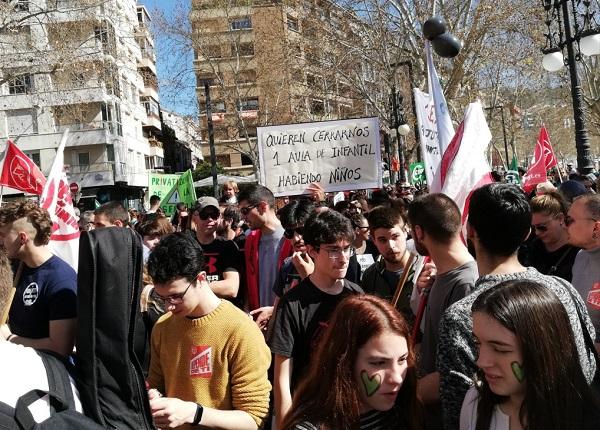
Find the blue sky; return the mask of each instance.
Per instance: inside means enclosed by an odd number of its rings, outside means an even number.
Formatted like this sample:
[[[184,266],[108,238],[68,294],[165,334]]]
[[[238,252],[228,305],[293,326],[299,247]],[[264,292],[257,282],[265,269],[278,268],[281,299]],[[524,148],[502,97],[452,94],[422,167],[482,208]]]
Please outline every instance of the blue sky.
[[[197,115],[195,107],[190,107],[190,100],[194,100],[195,94],[192,83],[185,89],[186,94],[181,97],[181,90],[177,93],[170,91],[165,83],[168,79],[169,72],[168,65],[174,62],[170,60],[171,50],[163,48],[155,36],[155,43],[157,59],[157,71],[159,82],[160,101],[162,108],[171,111],[182,114]],[[157,9],[164,12],[168,16],[175,3],[183,0],[138,0],[138,4],[145,5],[152,17]],[[189,53],[189,68],[191,69],[192,65],[193,53]],[[186,3],[190,0],[185,0]]]

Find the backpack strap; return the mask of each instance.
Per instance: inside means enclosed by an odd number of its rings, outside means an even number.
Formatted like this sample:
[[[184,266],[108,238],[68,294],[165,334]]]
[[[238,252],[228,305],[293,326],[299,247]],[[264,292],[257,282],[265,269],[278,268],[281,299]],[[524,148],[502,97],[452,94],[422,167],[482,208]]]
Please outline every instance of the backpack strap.
[[[42,360],[47,374],[49,389],[50,392],[55,394],[65,401],[69,408],[75,410],[75,403],[68,371],[67,370],[67,364],[64,359],[51,351],[36,351]]]
[[[25,430],[30,430],[35,428],[37,423],[28,407],[34,402],[47,396],[50,404],[51,414],[57,413],[68,410],[69,406],[61,398],[54,394],[41,390],[33,389],[20,397],[17,401],[14,417],[20,427],[18,428]]]

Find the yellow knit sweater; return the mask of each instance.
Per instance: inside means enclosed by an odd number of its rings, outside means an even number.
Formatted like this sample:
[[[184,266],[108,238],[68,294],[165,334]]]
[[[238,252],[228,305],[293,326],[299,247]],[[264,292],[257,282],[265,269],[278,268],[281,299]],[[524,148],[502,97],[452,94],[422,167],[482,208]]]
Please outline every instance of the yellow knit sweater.
[[[220,410],[239,410],[248,412],[260,427],[268,412],[270,385],[267,374],[271,358],[270,352],[259,329],[249,317],[226,300],[222,300],[220,305],[212,312],[202,317],[194,319],[174,317],[169,313],[160,318],[153,329],[150,369],[148,379],[150,387],[157,389],[166,396],[199,403],[203,406]],[[181,429],[192,427],[183,425]]]

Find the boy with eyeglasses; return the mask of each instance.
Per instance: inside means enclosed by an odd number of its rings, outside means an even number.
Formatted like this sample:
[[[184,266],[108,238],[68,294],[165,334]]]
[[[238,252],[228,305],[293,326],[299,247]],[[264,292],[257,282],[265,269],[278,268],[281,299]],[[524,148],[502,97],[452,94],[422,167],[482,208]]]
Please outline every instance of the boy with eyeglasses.
[[[218,201],[213,197],[206,196],[198,199],[191,213],[193,226],[195,225],[195,236],[204,253],[206,264],[205,269],[210,287],[217,296],[233,301],[236,305],[241,306],[236,299],[239,290],[242,261],[242,256],[237,246],[233,241],[216,235],[221,219]]]
[[[195,427],[240,430],[261,428],[268,412],[270,385],[266,374],[271,361],[269,350],[260,331],[248,316],[228,302],[217,297],[208,284],[202,249],[192,237],[182,232],[166,236],[153,250],[148,261],[148,271],[153,280],[156,295],[164,301],[168,313],[159,319],[152,332],[150,369],[148,377],[150,404],[156,428],[176,428],[186,429]]]
[[[279,425],[291,405],[292,393],[306,372],[312,353],[316,348],[330,316],[339,302],[348,295],[362,293],[362,289],[344,278],[353,252],[352,244],[354,235],[350,221],[342,215],[332,210],[327,210],[322,212],[314,213],[309,217],[304,226],[303,237],[308,253],[314,264],[314,271],[281,298],[276,313],[273,334],[270,344],[275,363],[274,370],[274,382],[275,414]]]

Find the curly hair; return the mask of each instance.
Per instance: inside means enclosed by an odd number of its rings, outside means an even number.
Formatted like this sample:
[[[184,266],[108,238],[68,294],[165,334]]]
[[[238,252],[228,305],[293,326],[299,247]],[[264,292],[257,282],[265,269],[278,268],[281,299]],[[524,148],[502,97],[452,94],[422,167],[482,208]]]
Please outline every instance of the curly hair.
[[[351,243],[354,241],[355,237],[353,229],[349,220],[341,214],[333,210],[329,209],[322,212],[315,212],[309,216],[304,225],[304,233],[303,237],[306,244],[314,247],[318,247],[324,244],[331,244],[341,240],[345,240]]]
[[[158,244],[153,249],[148,259],[147,265],[149,274],[155,283],[163,284],[179,278],[184,278],[191,282],[202,270],[204,266],[204,257],[203,252],[199,244],[194,237],[187,233],[178,232],[170,234],[162,238]]]
[[[0,226],[11,224],[20,219],[26,219],[33,227],[36,231],[36,235],[34,239],[34,245],[39,246],[48,244],[52,231],[52,227],[53,223],[47,210],[42,208],[32,200],[25,200],[7,203],[0,208]]]

